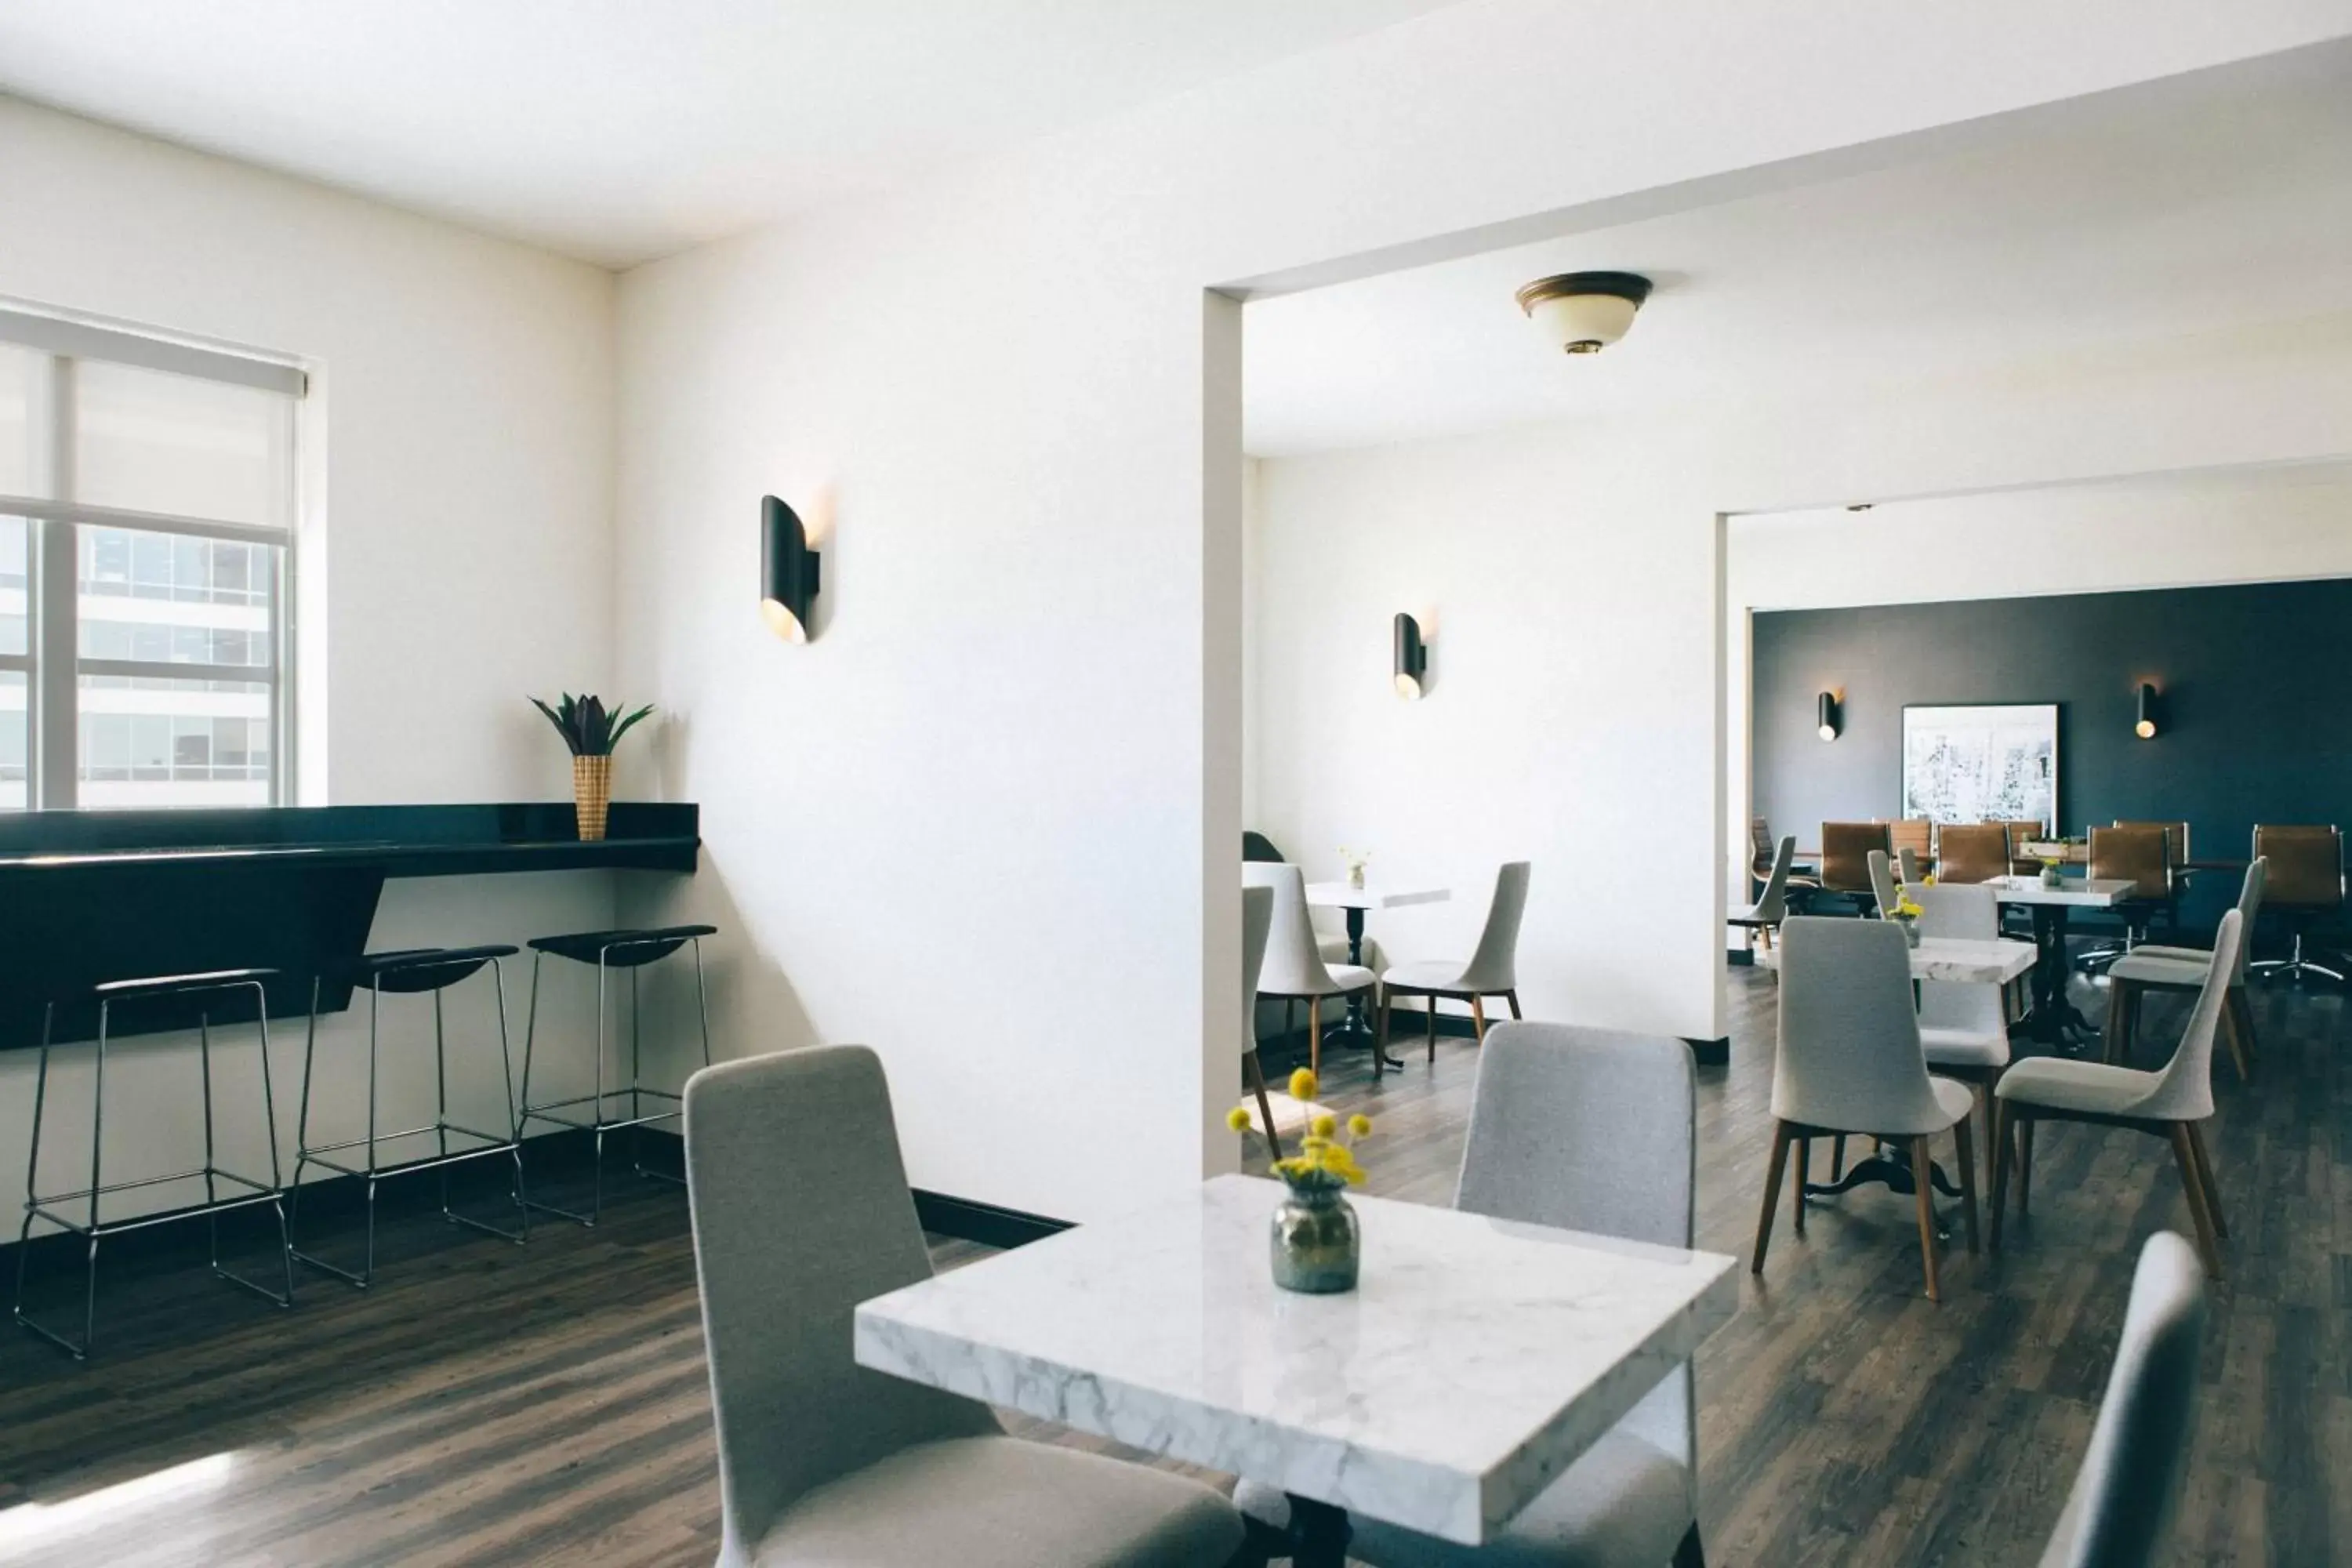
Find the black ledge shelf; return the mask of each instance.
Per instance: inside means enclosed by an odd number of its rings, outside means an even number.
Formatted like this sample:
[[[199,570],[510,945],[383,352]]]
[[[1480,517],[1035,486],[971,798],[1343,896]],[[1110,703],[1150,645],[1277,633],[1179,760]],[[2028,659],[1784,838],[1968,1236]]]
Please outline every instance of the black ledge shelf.
[[[611,805],[606,839],[582,843],[570,803],[250,808],[234,810],[35,813],[0,816],[0,1050],[38,1044],[44,1007],[58,1004],[52,1038],[59,1043],[94,1037],[97,1013],[87,993],[105,981],[248,967],[279,970],[267,989],[270,1017],[307,1015],[313,976],[323,976],[321,1011],[348,1006],[351,984],[336,977],[363,951],[386,879],[596,869],[693,873],[698,861],[698,808],[693,804],[619,802]],[[184,998],[160,998],[116,1009],[109,1034],[129,1035],[194,1026],[194,1010]],[[513,932],[515,942],[547,932]]]

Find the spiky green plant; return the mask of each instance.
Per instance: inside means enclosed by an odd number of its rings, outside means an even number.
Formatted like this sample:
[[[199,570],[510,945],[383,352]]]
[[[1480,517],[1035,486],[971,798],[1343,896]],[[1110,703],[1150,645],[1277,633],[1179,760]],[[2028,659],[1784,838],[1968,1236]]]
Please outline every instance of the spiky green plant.
[[[587,693],[576,698],[564,692],[560,706],[553,708],[536,697],[529,699],[563,737],[571,752],[577,756],[600,756],[611,754],[623,734],[655,710],[651,703],[621,716],[604,707],[598,697]]]

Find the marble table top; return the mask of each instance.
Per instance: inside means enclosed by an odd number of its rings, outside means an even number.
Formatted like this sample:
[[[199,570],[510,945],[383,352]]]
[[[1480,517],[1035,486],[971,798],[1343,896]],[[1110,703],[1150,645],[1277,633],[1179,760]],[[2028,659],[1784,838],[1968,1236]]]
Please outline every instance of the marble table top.
[[[1914,980],[1972,984],[2009,984],[2031,971],[2038,955],[2032,943],[2007,940],[1981,941],[1925,937],[1910,954],[1910,973]],[[1757,965],[1776,970],[1780,967],[1780,950],[1756,950],[1753,961]]]
[[[1402,888],[1374,886],[1358,889],[1341,880],[1307,883],[1305,894],[1307,903],[1313,907],[1375,910],[1446,901],[1450,899],[1450,889],[1443,888]]]
[[[1353,1293],[1318,1297],[1282,1292],[1270,1282],[1269,1218],[1284,1194],[1277,1182],[1229,1174],[1118,1218],[1087,1225],[861,1304],[855,1320],[858,1363],[1470,1545],[1489,1538],[1734,1313],[1739,1295],[1733,1258],[1494,1220],[1445,1208],[1354,1196],[1363,1232],[1362,1281]]]
[[[2012,876],[1992,879],[1998,900],[2002,903],[2056,905],[2105,908],[2127,900],[2136,886],[2131,880],[2119,879],[2065,879],[2058,889],[2043,887],[2037,877]]]

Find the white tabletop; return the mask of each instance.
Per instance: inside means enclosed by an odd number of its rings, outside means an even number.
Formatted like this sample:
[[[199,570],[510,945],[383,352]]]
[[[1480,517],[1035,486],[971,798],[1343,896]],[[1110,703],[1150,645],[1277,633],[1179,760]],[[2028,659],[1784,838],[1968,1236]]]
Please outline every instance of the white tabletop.
[[[855,1316],[858,1363],[1464,1543],[1478,1544],[1517,1512],[1734,1313],[1738,1298],[1735,1260],[1374,1198],[1352,1197],[1363,1228],[1362,1279],[1356,1291],[1326,1297],[1285,1293],[1271,1284],[1268,1235],[1279,1184],[1229,1174],[1129,1215],[1071,1230],[864,1303]]]
[[[2063,879],[2059,889],[2045,888],[2036,876],[2011,876],[1992,879],[2000,903],[2056,905],[2106,908],[2129,899],[2137,884],[2124,879]]]
[[[1310,906],[1339,909],[1377,910],[1446,901],[1450,899],[1450,889],[1442,888],[1353,887],[1343,881],[1307,883],[1306,900]]]
[[[1984,941],[1924,937],[1910,954],[1910,971],[1913,980],[1976,984],[2007,984],[2029,973],[2036,961],[2037,952],[2032,943],[2004,940]],[[1776,949],[1756,951],[1753,961],[1759,966],[1778,970],[1781,953]]]

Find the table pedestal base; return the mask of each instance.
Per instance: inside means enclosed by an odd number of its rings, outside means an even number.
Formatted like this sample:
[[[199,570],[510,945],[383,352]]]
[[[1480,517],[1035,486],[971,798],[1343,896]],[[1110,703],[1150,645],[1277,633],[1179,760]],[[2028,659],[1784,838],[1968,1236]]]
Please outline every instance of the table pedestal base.
[[[1873,1152],[1846,1168],[1842,1177],[1827,1184],[1807,1184],[1801,1191],[1806,1199],[1837,1197],[1861,1184],[1877,1182],[1899,1195],[1915,1195],[1916,1189],[1907,1152],[1891,1150],[1882,1142]],[[1958,1198],[1963,1194],[1937,1161],[1929,1163],[1929,1184],[1936,1193],[1947,1198]],[[1939,1239],[1949,1240],[1950,1232],[1942,1212],[1938,1211],[1936,1219]]]
[[[1288,1493],[1289,1518],[1286,1527],[1278,1527],[1251,1514],[1243,1516],[1247,1534],[1240,1561],[1260,1568],[1274,1559],[1287,1559],[1297,1568],[1345,1568],[1347,1548],[1352,1538],[1352,1528],[1345,1509]]]
[[[1364,993],[1360,991],[1349,995],[1345,1018],[1324,1030],[1323,1042],[1358,1048],[1374,1047],[1376,1056],[1375,1075],[1384,1067],[1402,1069],[1402,1062],[1378,1050],[1375,1032],[1364,1019]],[[1364,910],[1351,907],[1345,910],[1346,931],[1349,942],[1349,963],[1361,967]]]

